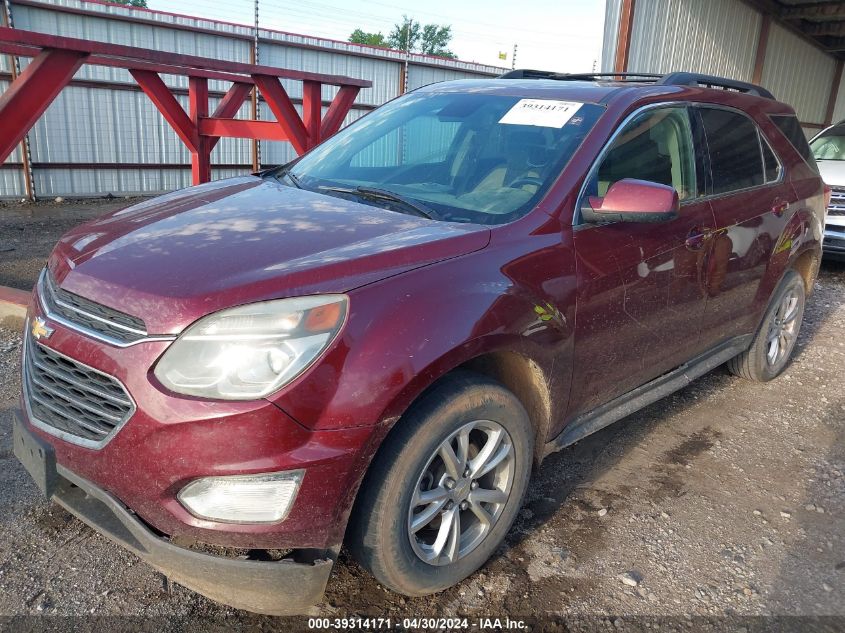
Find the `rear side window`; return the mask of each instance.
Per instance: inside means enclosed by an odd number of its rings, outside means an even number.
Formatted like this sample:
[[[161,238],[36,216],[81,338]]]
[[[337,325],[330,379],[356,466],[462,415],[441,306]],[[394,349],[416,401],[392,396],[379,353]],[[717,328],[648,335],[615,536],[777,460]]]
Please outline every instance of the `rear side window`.
[[[740,114],[726,110],[711,108],[701,108],[700,112],[709,148],[713,194],[720,194],[761,185],[765,183],[760,142],[756,126],[751,120]]]
[[[809,144],[796,116],[792,115],[768,115],[772,121],[787,138],[793,146],[807,163],[817,171],[818,169],[811,152]]]

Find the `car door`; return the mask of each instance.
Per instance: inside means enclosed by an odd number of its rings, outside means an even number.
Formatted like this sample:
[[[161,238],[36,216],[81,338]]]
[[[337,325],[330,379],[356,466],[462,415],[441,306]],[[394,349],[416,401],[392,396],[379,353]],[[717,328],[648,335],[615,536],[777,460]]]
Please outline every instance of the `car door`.
[[[714,219],[708,202],[703,197],[702,161],[689,108],[678,105],[648,107],[630,117],[620,128],[594,165],[587,180],[581,199],[604,195],[612,184],[627,177],[674,186],[682,204],[677,218],[663,223],[626,223],[586,224],[577,222],[573,230],[578,281],[578,296],[575,341],[575,367],[569,415],[575,417],[681,364],[700,351],[699,327],[705,304],[703,278]]]
[[[747,115],[739,111],[715,106],[697,106],[696,112],[701,121],[709,150],[709,176],[708,191],[717,229],[713,237],[712,255],[708,264],[707,279],[708,300],[702,322],[702,337],[714,343],[751,331],[758,325],[754,321],[759,315],[755,303],[759,287],[776,246],[777,241],[790,215],[790,205],[795,203],[794,192],[784,178],[781,163],[755,122]]]

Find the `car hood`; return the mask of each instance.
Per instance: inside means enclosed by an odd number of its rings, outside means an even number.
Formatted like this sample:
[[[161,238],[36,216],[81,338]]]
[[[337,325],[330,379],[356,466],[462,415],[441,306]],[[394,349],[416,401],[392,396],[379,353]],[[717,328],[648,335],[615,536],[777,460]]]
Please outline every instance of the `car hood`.
[[[835,187],[845,187],[845,161],[823,160],[817,160],[818,165],[822,179],[828,185]]]
[[[62,288],[144,320],[151,334],[175,334],[200,317],[220,309],[256,301],[323,292],[343,292],[414,268],[485,248],[490,238],[489,229],[476,225],[432,221],[334,197],[284,186],[275,181],[252,176],[219,181],[151,199],[77,227],[61,239],[49,260],[49,266]]]

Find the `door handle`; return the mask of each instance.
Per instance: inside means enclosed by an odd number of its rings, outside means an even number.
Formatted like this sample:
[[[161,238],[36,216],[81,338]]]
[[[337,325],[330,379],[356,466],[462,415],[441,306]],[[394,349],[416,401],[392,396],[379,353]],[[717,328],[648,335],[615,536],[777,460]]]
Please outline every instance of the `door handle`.
[[[788,202],[781,199],[777,198],[773,203],[771,210],[776,217],[782,217],[788,208],[789,204]]]
[[[708,227],[694,227],[689,232],[685,241],[686,247],[690,250],[700,250],[704,245],[707,239],[713,230]]]

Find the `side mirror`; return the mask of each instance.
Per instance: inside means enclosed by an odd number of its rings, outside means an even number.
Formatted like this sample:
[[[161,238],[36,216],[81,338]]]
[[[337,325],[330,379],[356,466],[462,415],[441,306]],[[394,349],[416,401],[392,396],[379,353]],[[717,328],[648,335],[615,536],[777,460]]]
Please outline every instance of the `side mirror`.
[[[613,184],[603,198],[591,196],[581,210],[582,218],[587,222],[595,223],[614,222],[661,222],[671,220],[677,217],[679,210],[679,199],[677,191],[671,186],[635,179],[624,179]]]

